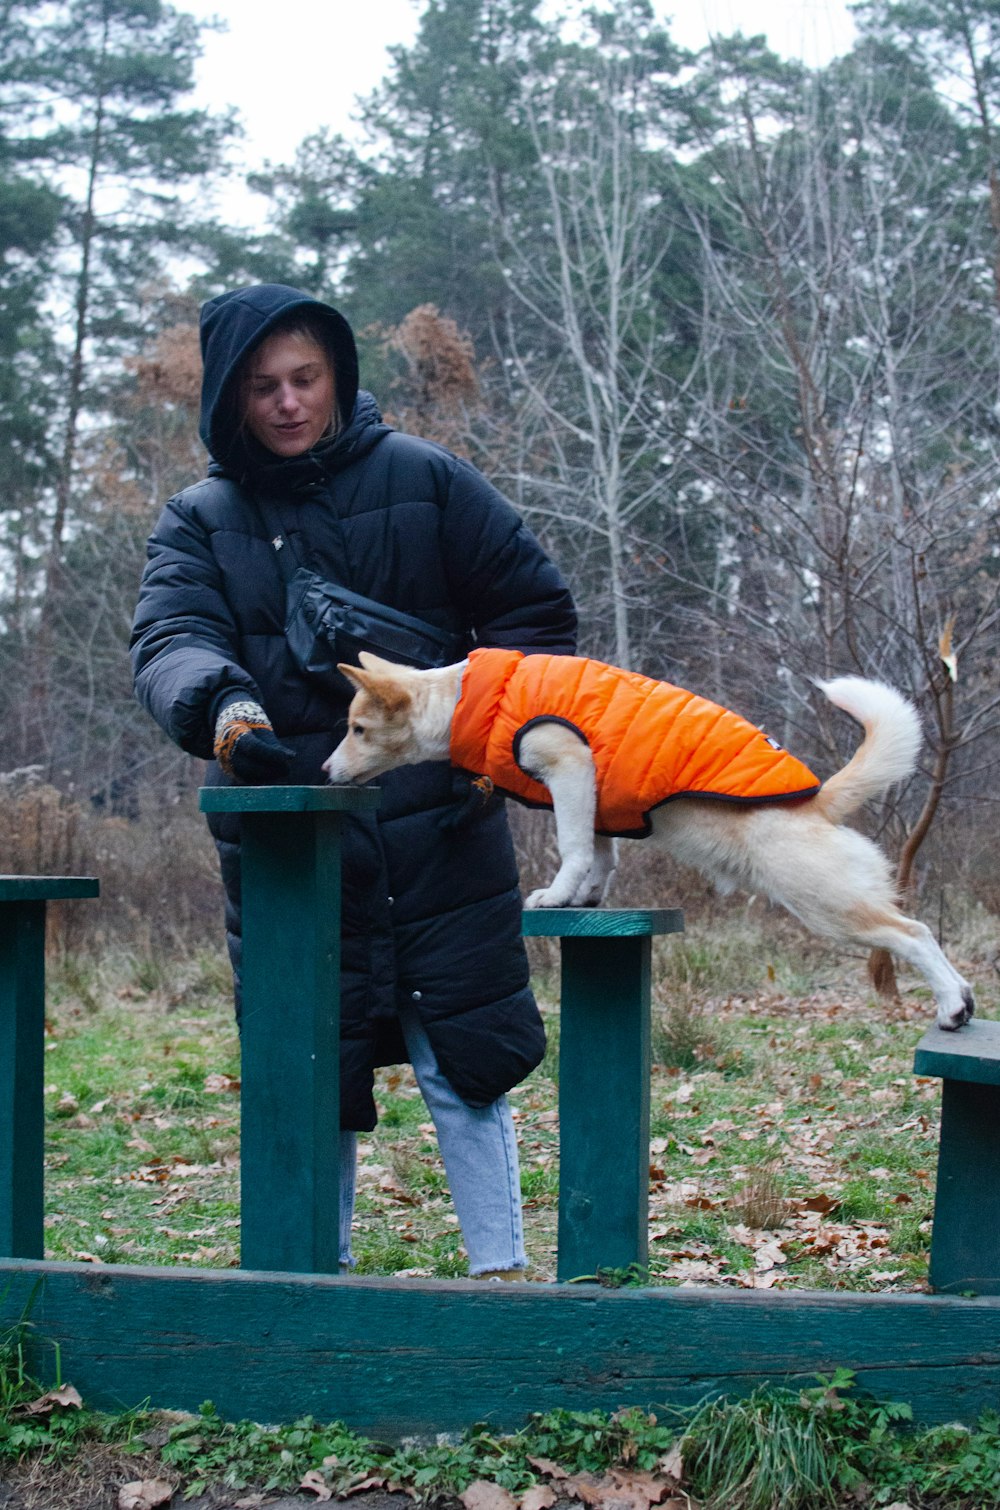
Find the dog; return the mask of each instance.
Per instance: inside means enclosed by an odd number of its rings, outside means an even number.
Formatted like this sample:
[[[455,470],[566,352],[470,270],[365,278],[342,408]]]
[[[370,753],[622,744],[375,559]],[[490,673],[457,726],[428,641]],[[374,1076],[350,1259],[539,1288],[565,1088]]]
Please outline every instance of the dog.
[[[529,894],[525,907],[595,906],[603,903],[617,864],[617,835],[651,835],[652,842],[712,880],[722,895],[740,889],[769,896],[816,934],[839,943],[886,949],[924,975],[936,1001],[938,1026],[953,1031],[968,1022],[976,1009],[972,988],[952,966],[926,926],[899,910],[888,859],[873,841],[842,824],[862,803],[913,773],[922,739],[915,708],[894,688],[852,675],[816,684],[829,700],[864,726],[864,739],[845,767],[823,782],[738,716],[668,685],[575,657],[523,656],[511,651],[475,650],[463,663],[420,671],[362,652],[360,666],[338,666],[356,690],[349,709],[347,734],[322,766],[331,784],[363,784],[397,767],[428,761],[448,761],[474,772],[462,730],[472,717],[478,737],[491,741],[502,720],[495,687],[470,680],[508,667],[534,681],[513,714],[517,729],[495,782],[498,789],[554,809],[560,865],[552,883]],[[582,668],[593,668],[602,688],[611,676],[609,705],[617,707],[633,683],[658,706],[659,688],[692,702],[695,730],[735,723],[738,745],[759,759],[764,742],[791,766],[785,794],[720,800],[718,771],[710,774],[704,795],[680,790],[639,814],[605,815],[606,788],[622,778],[616,734],[600,754],[601,733],[586,735],[543,691],[554,673],[575,682]],[[647,740],[647,754],[627,762],[626,776],[645,767],[650,741],[646,705],[640,697],[634,723]],[[676,742],[654,732],[652,744],[665,749]],[[704,755],[696,739],[695,761]]]

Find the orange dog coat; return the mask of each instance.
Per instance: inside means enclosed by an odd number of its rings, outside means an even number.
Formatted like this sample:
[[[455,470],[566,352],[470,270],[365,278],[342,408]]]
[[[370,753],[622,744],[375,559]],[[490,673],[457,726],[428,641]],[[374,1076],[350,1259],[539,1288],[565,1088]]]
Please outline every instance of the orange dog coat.
[[[588,744],[595,763],[598,803],[594,829],[601,834],[641,838],[650,832],[649,812],[675,796],[696,795],[739,803],[802,799],[815,793],[821,785],[812,772],[739,715],[683,689],[589,659],[488,648],[470,652],[451,731],[450,756],[453,766],[490,778],[499,789],[531,805],[552,806],[548,791],[519,765],[520,739],[535,722],[553,720],[566,724]]]

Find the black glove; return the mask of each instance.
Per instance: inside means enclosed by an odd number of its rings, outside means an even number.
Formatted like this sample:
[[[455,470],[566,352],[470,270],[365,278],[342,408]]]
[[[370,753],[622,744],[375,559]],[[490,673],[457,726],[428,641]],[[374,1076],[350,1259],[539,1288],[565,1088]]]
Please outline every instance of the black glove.
[[[215,731],[214,754],[222,770],[228,775],[246,784],[280,784],[288,778],[295,753],[279,742],[262,707],[254,700],[242,697],[224,705],[218,714]]]

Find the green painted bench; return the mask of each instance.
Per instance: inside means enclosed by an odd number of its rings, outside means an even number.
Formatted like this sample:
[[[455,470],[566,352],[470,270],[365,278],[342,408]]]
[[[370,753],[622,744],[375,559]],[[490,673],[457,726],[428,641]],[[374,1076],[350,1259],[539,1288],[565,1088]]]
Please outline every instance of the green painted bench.
[[[929,1273],[930,1284],[936,1292],[956,1294],[1000,1295],[1000,1023],[975,1019],[958,1032],[945,1032],[934,1026],[925,1033],[915,1052],[914,1073],[942,1079],[941,1127]]]

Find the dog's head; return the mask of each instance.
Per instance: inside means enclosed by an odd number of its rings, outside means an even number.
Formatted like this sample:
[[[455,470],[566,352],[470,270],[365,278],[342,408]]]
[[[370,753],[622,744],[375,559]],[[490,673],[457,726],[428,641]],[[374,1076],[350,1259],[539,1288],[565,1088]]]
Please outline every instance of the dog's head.
[[[361,667],[339,664],[338,669],[357,689],[349,707],[347,734],[325,763],[323,769],[332,784],[361,784],[397,767],[420,759],[413,733],[413,694],[407,683],[409,669],[384,660],[368,652],[361,652]]]

